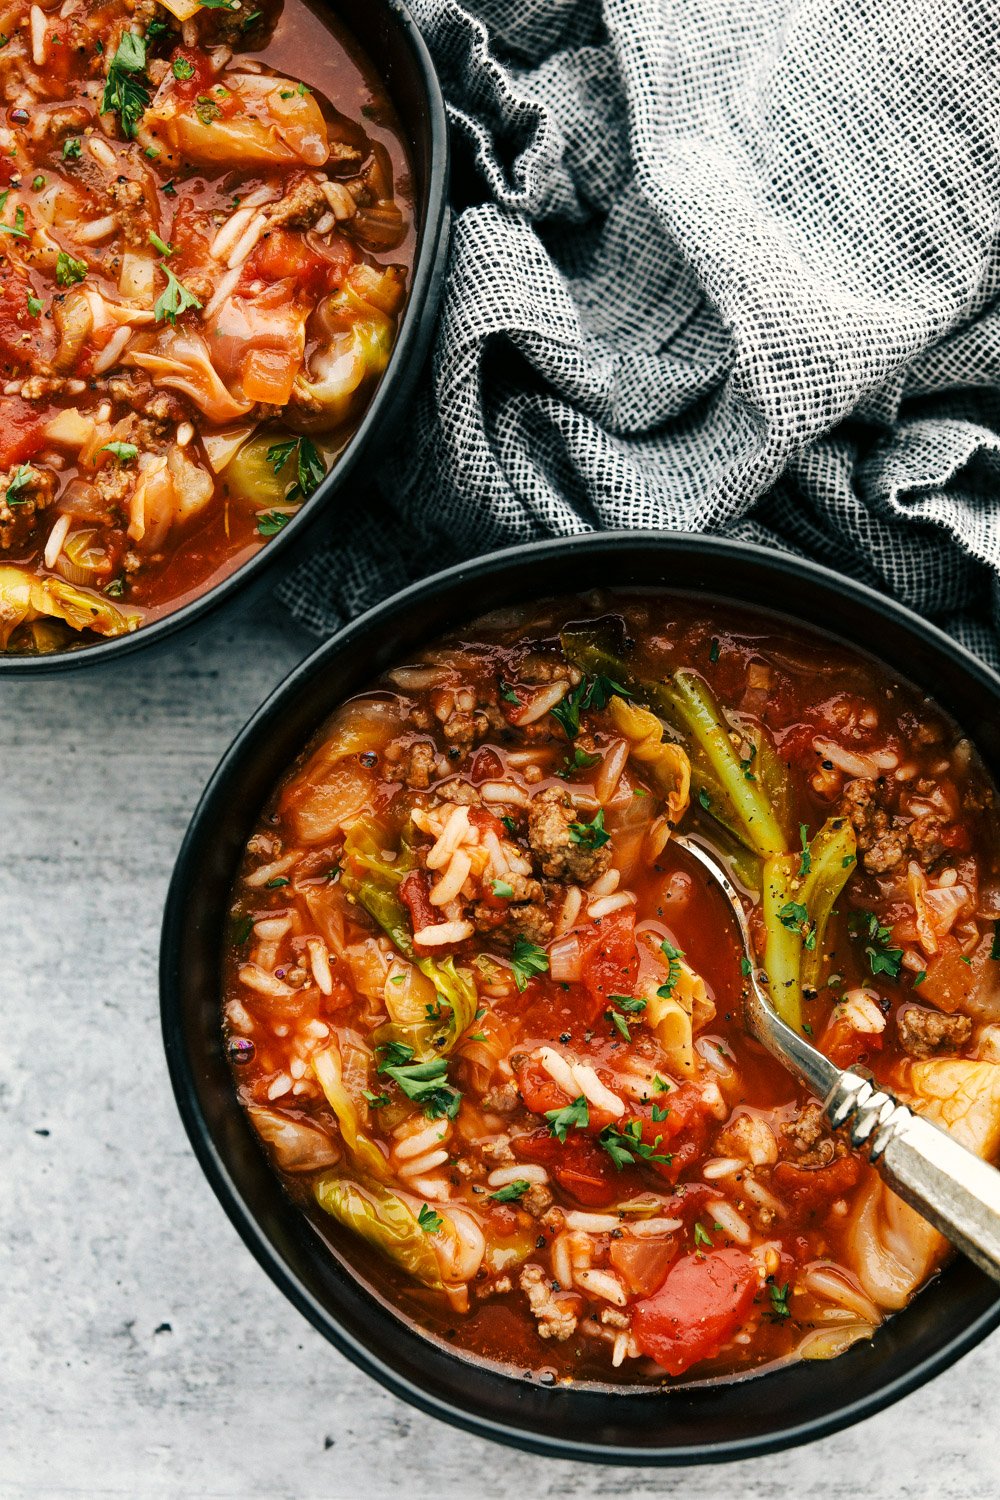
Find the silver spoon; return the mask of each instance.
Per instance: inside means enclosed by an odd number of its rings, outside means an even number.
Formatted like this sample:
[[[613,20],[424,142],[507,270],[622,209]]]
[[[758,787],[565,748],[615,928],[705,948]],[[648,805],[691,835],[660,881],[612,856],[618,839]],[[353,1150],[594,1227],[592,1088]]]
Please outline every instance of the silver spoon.
[[[885,1182],[986,1273],[1000,1282],[1000,1173],[930,1121],[922,1118],[887,1091],[849,1069],[840,1069],[775,1013],[755,966],[747,976],[743,1000],[745,1029],[820,1100],[830,1128],[844,1131],[853,1147],[866,1155]],[[672,842],[698,861],[722,888],[735,915],[750,964],[755,958],[748,920],[739,894],[721,863],[709,849],[689,836],[673,835]]]

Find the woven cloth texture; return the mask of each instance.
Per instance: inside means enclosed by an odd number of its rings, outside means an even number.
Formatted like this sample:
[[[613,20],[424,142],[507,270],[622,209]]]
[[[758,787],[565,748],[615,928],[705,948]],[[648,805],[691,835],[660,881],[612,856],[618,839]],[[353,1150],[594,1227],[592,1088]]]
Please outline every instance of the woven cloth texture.
[[[1000,5],[986,0],[602,0],[409,0],[440,72],[455,140],[473,187],[455,213],[448,279],[431,358],[402,427],[375,470],[370,493],[353,488],[329,516],[328,539],[279,591],[299,621],[322,635],[401,585],[453,561],[520,540],[599,529],[654,527],[726,533],[801,552],[875,586],[951,630],[996,666],[1000,596],[1000,304]]]

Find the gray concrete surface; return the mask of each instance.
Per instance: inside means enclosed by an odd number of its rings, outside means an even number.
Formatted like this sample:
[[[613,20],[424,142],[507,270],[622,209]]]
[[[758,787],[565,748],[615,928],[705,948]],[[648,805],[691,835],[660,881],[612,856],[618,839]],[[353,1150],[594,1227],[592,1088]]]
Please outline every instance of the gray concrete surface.
[[[157,1013],[156,960],[161,905],[177,847],[199,790],[236,728],[307,647],[267,615],[216,637],[183,645],[147,665],[140,656],[110,675],[86,674],[0,686],[0,1415],[0,1495],[6,1500],[113,1496],[226,1500],[459,1500],[464,1497],[689,1496],[702,1500],[843,1500],[863,1492],[869,1500],[986,1500],[1000,1493],[997,1392],[1000,1387],[1000,1337],[995,1336],[942,1379],[859,1427],[798,1451],[733,1466],[674,1472],[583,1467],[510,1453],[416,1414],[353,1369],[307,1326],[248,1256],[201,1176],[176,1115],[162,1059]]]

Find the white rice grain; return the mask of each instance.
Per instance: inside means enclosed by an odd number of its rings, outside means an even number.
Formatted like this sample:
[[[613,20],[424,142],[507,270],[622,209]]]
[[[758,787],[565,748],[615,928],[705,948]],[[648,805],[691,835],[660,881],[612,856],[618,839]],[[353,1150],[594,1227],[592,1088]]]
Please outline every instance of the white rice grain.
[[[729,1204],[721,1200],[716,1200],[706,1205],[706,1214],[714,1216],[715,1221],[720,1225],[724,1233],[740,1244],[749,1244],[751,1237],[751,1230],[745,1219]]]
[[[331,995],[333,991],[333,984],[328,952],[323,944],[317,940],[310,940],[307,945],[312,973],[318,987],[323,994]]]
[[[506,1186],[516,1181],[525,1181],[531,1184],[546,1185],[549,1179],[546,1169],[540,1165],[532,1164],[515,1164],[515,1165],[497,1168],[489,1174],[487,1180],[489,1187],[496,1188]]]
[[[57,519],[50,532],[45,546],[43,558],[44,564],[47,569],[54,568],[72,523],[72,518],[67,514],[61,516]]]
[[[580,1092],[597,1108],[617,1118],[624,1114],[625,1106],[622,1100],[602,1083],[594,1069],[586,1064],[578,1063],[572,1066],[571,1072]]]
[[[599,1297],[618,1307],[627,1306],[627,1297],[623,1286],[616,1276],[607,1271],[599,1269],[584,1269],[576,1273],[575,1279],[577,1284],[592,1295]]]
[[[603,897],[591,903],[588,907],[588,916],[593,920],[597,920],[636,903],[636,896],[630,892],[617,892],[614,894]]]
[[[426,927],[414,933],[414,940],[418,945],[429,947],[445,946],[459,943],[473,936],[474,930],[472,922],[455,920]]]

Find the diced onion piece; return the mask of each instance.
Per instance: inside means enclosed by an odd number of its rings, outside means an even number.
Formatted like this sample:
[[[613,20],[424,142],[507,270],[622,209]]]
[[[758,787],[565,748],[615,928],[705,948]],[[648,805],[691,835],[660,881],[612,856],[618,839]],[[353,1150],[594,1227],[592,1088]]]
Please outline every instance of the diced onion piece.
[[[579,936],[573,933],[568,934],[553,941],[549,950],[550,975],[553,980],[560,983],[577,982],[582,978],[583,954]]]

